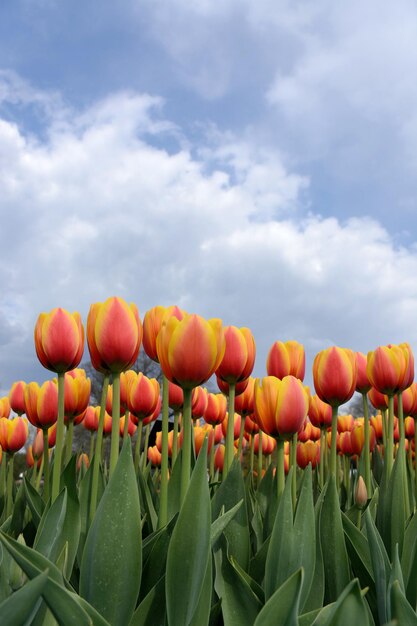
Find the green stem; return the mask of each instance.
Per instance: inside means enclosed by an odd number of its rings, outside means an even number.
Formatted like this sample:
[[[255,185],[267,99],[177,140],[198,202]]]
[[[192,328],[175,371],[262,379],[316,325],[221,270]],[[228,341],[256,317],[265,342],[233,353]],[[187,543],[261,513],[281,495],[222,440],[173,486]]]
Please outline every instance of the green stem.
[[[225,460],[223,472],[223,479],[226,477],[234,458],[234,417],[235,395],[235,383],[230,383],[229,386],[228,409],[228,419],[226,437]]]
[[[402,391],[397,394],[398,410],[398,415],[397,415],[399,424],[400,444],[398,451],[400,457],[399,461],[400,461],[403,467],[403,473],[404,479],[403,483],[404,499],[406,518],[408,518],[410,514],[410,504],[408,488],[407,469],[406,463],[405,440],[405,430],[402,395]]]
[[[140,459],[141,445],[143,430],[143,424],[142,420],[140,420],[137,426],[137,434],[135,447],[134,466],[136,475],[137,474],[139,469]]]
[[[346,505],[346,509],[347,511],[350,507],[350,500],[351,502],[350,493],[351,489],[350,472],[350,459],[347,455],[343,457],[344,464],[343,468],[344,472],[344,480],[346,491],[347,496]]]
[[[388,423],[386,444],[385,451],[385,461],[387,473],[387,477],[390,477],[393,465],[393,456],[394,434],[394,399],[393,395],[389,395],[388,418]]]
[[[296,500],[297,476],[296,469],[297,471],[297,461],[296,459],[297,449],[298,433],[294,433],[290,446],[290,462],[293,469],[292,478],[292,490],[293,508],[295,512]]]
[[[183,409],[182,428],[183,432],[182,453],[181,475],[180,498],[180,504],[183,504],[190,480],[191,464],[191,430],[192,426],[191,419],[192,389],[184,389],[184,400]]]
[[[44,478],[43,497],[45,502],[48,502],[49,498],[50,484],[50,476],[49,453],[48,430],[44,428],[43,433],[43,470]]]
[[[61,371],[58,375],[58,412],[56,436],[56,441],[54,458],[52,482],[52,502],[54,502],[58,495],[60,490],[60,481],[61,473],[62,457],[64,434],[64,409],[65,387],[65,374]]]
[[[160,498],[160,504],[158,520],[158,528],[161,528],[167,524],[168,514],[168,431],[169,409],[169,382],[164,374],[162,384],[162,439],[161,462],[161,475]]]
[[[128,430],[129,426],[129,422],[130,418],[129,416],[130,414],[128,409],[126,409],[124,419],[124,426],[123,439],[124,441],[127,437],[129,433]]]
[[[321,428],[320,435],[320,452],[319,475],[319,480],[320,488],[323,489],[324,483],[325,456],[327,442],[326,439],[326,435],[327,431],[323,428]]]
[[[245,420],[246,416],[242,414],[241,419],[238,446],[238,458],[240,459],[242,451],[243,439],[245,423]]]
[[[9,457],[8,465],[7,484],[7,494],[6,515],[6,519],[12,514],[13,508],[13,496],[14,474],[14,456],[12,453]]]
[[[144,447],[142,455],[142,472],[144,472],[146,468],[148,461],[148,449],[149,443],[150,427],[150,423],[148,423],[145,428],[145,432]]]
[[[262,479],[263,454],[262,451],[262,439],[263,433],[260,429],[259,433],[258,448],[257,469],[258,476],[257,477],[257,485],[258,487]]]
[[[338,410],[338,406],[332,406],[332,422],[331,441],[330,464],[330,474],[336,478],[337,478],[336,474],[337,464],[337,424]]]
[[[43,474],[44,462],[44,458],[42,455],[42,459],[38,474],[37,473],[36,481],[34,485],[37,492],[38,491],[39,493],[41,478]],[[50,481],[48,479],[48,485]]]
[[[92,523],[95,515],[97,504],[98,488],[100,465],[103,447],[103,432],[105,412],[106,401],[109,382],[109,376],[107,373],[104,377],[101,397],[99,421],[96,438],[96,444],[93,462],[90,508],[90,523]]]
[[[215,451],[216,447],[214,442],[214,440],[210,450],[209,463],[209,469],[210,481],[213,481],[214,477],[214,467]]]
[[[370,455],[370,434],[369,413],[367,396],[366,392],[362,394],[363,402],[364,424],[364,444],[365,450],[364,454],[365,466],[365,483],[369,499],[372,495],[371,488],[371,478]]]
[[[284,453],[284,440],[279,438],[277,441],[277,465],[276,469],[277,491],[278,501],[284,490],[285,482],[285,476]]]
[[[177,457],[178,449],[178,435],[179,415],[179,411],[176,410],[174,413],[174,424],[173,433],[172,454],[172,468],[174,465]]]
[[[120,373],[118,372],[113,374],[113,388],[112,411],[112,421],[111,444],[110,457],[109,478],[111,478],[117,464],[119,453],[119,443],[120,435],[119,431],[120,423]]]
[[[253,481],[254,462],[254,438],[253,434],[251,434],[250,443],[250,473]]]
[[[73,435],[74,429],[74,423],[73,419],[70,419],[69,423],[68,423],[66,436],[65,447],[65,465],[67,465],[71,458],[72,454]]]
[[[89,458],[91,464],[95,447],[95,434],[96,433],[92,432],[90,434],[90,443]]]
[[[383,442],[384,452],[384,459],[385,457],[386,450],[387,434],[388,427],[387,418],[387,409],[383,409],[385,410],[381,410],[382,431]]]

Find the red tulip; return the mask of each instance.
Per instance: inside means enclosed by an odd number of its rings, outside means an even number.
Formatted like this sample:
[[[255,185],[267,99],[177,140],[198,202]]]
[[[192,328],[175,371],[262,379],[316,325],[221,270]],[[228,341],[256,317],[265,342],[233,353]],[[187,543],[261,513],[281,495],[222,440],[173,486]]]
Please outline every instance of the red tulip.
[[[19,416],[13,419],[9,419],[4,417],[0,417],[0,444],[3,450],[9,454],[13,454],[19,450],[25,445],[28,435],[28,424],[26,419]]]
[[[136,431],[137,430],[137,426],[133,420],[131,415],[129,412],[128,417],[128,435],[132,437]],[[124,435],[124,430],[126,415],[123,415],[120,419],[119,429],[120,433],[120,436],[123,437]]]
[[[84,349],[84,329],[82,324],[80,315],[76,313],[71,314],[63,308],[55,308],[49,313],[41,313],[38,318],[35,328],[34,335],[36,352],[40,361],[45,368],[58,373],[66,372],[77,367],[81,360]]]
[[[108,299],[103,303],[96,303],[91,305],[87,321],[87,338],[92,364],[99,371],[117,373],[127,370],[135,363],[139,352],[143,332],[138,310],[135,304],[128,305],[122,298],[113,297]]]
[[[368,353],[367,362],[367,374],[372,386],[376,388],[379,392],[389,396],[405,389],[411,384],[414,374],[414,359],[410,348],[407,344],[393,345],[389,344],[388,346],[380,346],[375,350]]]
[[[305,469],[310,462],[313,470],[319,462],[320,458],[320,443],[309,440],[305,442],[301,442],[297,444],[297,453],[296,451],[297,464],[300,468]]]
[[[223,444],[219,444],[217,448],[215,453],[214,462],[215,469],[222,472],[223,471],[224,463],[225,451],[225,447]]]
[[[280,380],[273,376],[266,376],[261,381],[257,379],[255,383],[255,400],[254,404],[256,421],[261,429],[266,433],[275,437],[289,438],[299,431],[307,415],[309,403],[309,397],[308,393],[300,380],[293,376],[287,376]]]
[[[239,438],[241,423],[241,417],[238,413],[234,413],[234,427],[233,436],[234,440],[237,440]],[[227,412],[224,420],[223,420],[221,424],[223,435],[226,438],[228,420],[229,416]]]
[[[303,345],[295,341],[289,341],[285,342],[277,341],[272,346],[268,354],[266,366],[268,375],[281,379],[286,376],[291,375],[303,381],[305,374],[305,353]]]
[[[276,440],[272,437],[268,436],[266,433],[262,433],[262,452],[264,456],[269,456],[275,450],[276,446]],[[254,453],[257,455],[259,452],[259,444],[260,438],[259,433],[254,435],[253,446],[254,444]]]
[[[259,427],[255,420],[253,413],[251,414],[246,416],[245,420],[244,429],[246,434],[255,434],[259,432]]]
[[[316,392],[320,399],[334,407],[345,403],[351,398],[355,390],[356,384],[357,374],[355,354],[349,349],[341,348],[334,346],[320,352],[315,356],[313,367],[313,375]]]
[[[223,357],[216,371],[217,376],[222,380],[230,384],[235,384],[247,379],[252,372],[254,365],[256,353],[256,348],[254,339],[250,330],[244,327],[240,329],[234,326],[228,326],[224,328],[225,345],[225,349]]]
[[[68,424],[71,420],[76,424],[81,422],[88,405],[90,397],[91,385],[91,380],[86,377],[86,372],[82,369],[75,369],[66,374],[64,380],[64,405],[65,423]]]
[[[83,424],[84,428],[92,432],[97,431],[99,422],[99,410],[97,413],[95,407],[90,405],[88,406],[84,416]]]
[[[25,403],[25,412],[30,423],[38,428],[47,429],[57,421],[58,411],[58,387],[54,380],[44,381],[41,387],[34,381],[26,385],[24,393]]]
[[[80,471],[82,466],[84,466],[85,471],[89,468],[90,462],[87,454],[85,453],[81,453],[78,458],[77,461],[77,471]]]
[[[244,392],[250,383],[250,377],[235,384],[235,399]],[[229,396],[229,383],[220,379],[216,373],[216,378],[217,384],[219,389],[224,395]]]
[[[374,388],[371,388],[368,393],[368,397],[373,407],[378,410],[384,410],[388,408],[387,396],[381,393]]]
[[[170,316],[174,316],[179,320],[183,319],[185,312],[176,306],[165,307],[161,306],[156,306],[145,313],[143,324],[143,346],[146,353],[151,359],[157,362],[159,361],[157,353],[156,343],[156,339],[163,322],[167,320]]]
[[[160,386],[158,382],[155,378],[149,378],[140,372],[137,375],[135,380],[130,385],[128,389],[127,402],[127,406],[133,417],[135,423],[152,415],[157,407],[160,393]]]
[[[355,422],[353,416],[349,414],[344,414],[342,415],[338,415],[337,424],[337,430],[339,433],[343,432],[350,431],[354,428]]]
[[[356,423],[352,430],[350,434],[350,438],[352,450],[353,453],[359,456],[361,455],[365,440],[364,423]],[[371,424],[370,427],[370,440],[369,445],[371,453],[376,445],[376,437],[375,432]]]
[[[383,440],[383,431],[382,416],[380,413],[375,416],[371,416],[370,419],[370,423],[375,433],[377,441],[381,443]]]
[[[162,457],[161,453],[159,451],[156,446],[154,446],[148,448],[147,457],[150,462],[155,466],[159,466],[161,465]]]
[[[221,424],[225,418],[227,409],[227,402],[225,396],[222,394],[217,394],[209,393],[207,399],[207,405],[203,416],[205,421],[209,424],[213,425]]]
[[[309,403],[309,408],[308,415],[312,424],[316,427],[326,429],[331,427],[332,421],[332,410],[329,404],[323,401],[316,395],[310,396]]]
[[[169,381],[169,405],[172,410],[177,411],[181,411],[183,407],[184,397],[183,391],[181,387]]]
[[[192,416],[194,420],[203,416],[207,407],[208,399],[208,394],[207,389],[200,386],[197,387],[192,390]]]
[[[22,415],[25,411],[24,390],[25,392],[26,383],[22,381],[14,382],[9,393],[9,398],[10,406],[13,411],[19,415]]]
[[[241,415],[247,415],[254,412],[254,397],[255,379],[252,377],[247,378],[248,383],[244,391],[235,398],[235,411]]]
[[[364,394],[370,390],[372,386],[370,382],[366,371],[367,365],[367,359],[366,355],[360,352],[356,352],[355,354],[357,369],[357,374],[356,389],[359,393]]]
[[[3,396],[5,397],[0,398],[0,417],[3,417],[8,418],[10,415],[10,411],[11,409],[9,400],[8,396]]]

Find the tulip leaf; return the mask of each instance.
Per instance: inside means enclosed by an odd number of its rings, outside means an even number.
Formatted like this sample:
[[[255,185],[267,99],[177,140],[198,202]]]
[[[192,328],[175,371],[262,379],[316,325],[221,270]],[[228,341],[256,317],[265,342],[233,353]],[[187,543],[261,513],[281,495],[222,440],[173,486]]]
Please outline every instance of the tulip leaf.
[[[94,456],[89,467],[80,481],[79,490],[80,520],[80,535],[77,553],[77,561],[80,567],[81,565],[83,551],[90,524],[90,508],[92,485],[92,481],[94,465]],[[104,478],[101,463],[99,466],[97,496],[97,506],[100,501],[105,488]]]
[[[182,450],[180,450],[175,461],[170,478],[168,485],[168,519],[172,519],[180,510],[181,475],[182,455]]]
[[[225,511],[229,511],[242,500],[244,500],[244,505],[240,507],[225,529],[224,534],[228,540],[230,557],[232,555],[246,572],[248,568],[250,555],[250,544],[249,525],[247,513],[245,487],[239,461],[235,458],[230,468],[226,478],[219,487],[212,501],[212,521],[218,518],[223,506]]]
[[[233,507],[225,513],[221,513],[217,519],[211,524],[211,543],[213,547],[229,523],[233,518],[242,505],[244,499],[242,499]]]
[[[249,573],[252,578],[261,585],[263,583],[265,575],[265,565],[269,548],[271,537],[268,538],[262,545],[254,557],[251,559],[249,567]]]
[[[312,585],[314,576],[316,561],[316,550],[315,539],[316,537],[312,482],[312,469],[310,463],[304,472],[294,520],[294,549],[291,562],[291,566],[295,570],[302,566],[303,570],[303,579],[300,598],[300,606],[303,608],[308,598]]]
[[[323,604],[325,583],[324,574],[323,556],[321,544],[320,532],[320,528],[319,524],[324,495],[324,491],[320,493],[314,508],[315,526],[315,547],[316,553],[315,562],[315,566],[312,583],[309,595],[303,606],[303,611],[310,611],[322,608]]]
[[[40,574],[27,583],[12,595],[0,604],[0,623],[9,626],[20,626],[23,624],[30,624],[39,608],[42,601],[41,595],[44,589],[48,579],[48,569]]]
[[[415,512],[405,531],[402,557],[401,562],[402,569],[406,590],[406,595],[408,600],[412,606],[416,607],[417,601],[417,515]]]
[[[240,574],[232,564],[227,554],[228,542],[223,534],[218,543],[215,552],[215,564],[216,568],[215,589],[217,594],[221,600],[221,605],[224,623],[224,626],[253,626],[255,620],[262,606],[260,601],[247,582]]]
[[[13,506],[13,510],[10,528],[10,534],[17,538],[23,531],[26,506],[26,502],[24,486],[22,482],[19,487],[16,494]]]
[[[154,541],[147,543],[145,552],[145,544],[143,547],[143,559],[142,582],[140,593],[140,600],[144,599],[149,592],[165,573],[168,549],[174,525],[174,519],[167,526],[156,532]]]
[[[148,482],[144,478],[141,472],[139,470],[138,477],[138,483],[139,487],[140,501],[142,505],[142,509],[145,513],[146,517],[146,523],[149,527],[150,532],[154,532],[157,528],[158,524],[158,516],[154,506],[153,500],[150,491]]]
[[[373,574],[373,578],[375,582],[378,612],[379,619],[381,624],[385,624],[388,620],[388,616],[387,587],[391,572],[389,560],[381,537],[370,514],[369,509],[365,510],[366,530],[372,564]]]
[[[369,618],[368,611],[363,598],[361,592],[357,579],[353,579],[347,586],[340,595],[337,601],[325,607],[319,614],[313,624],[313,626],[351,626],[355,624],[362,626],[369,626]]]
[[[165,587],[165,576],[162,576],[160,580],[156,583],[149,592],[143,599],[134,613],[128,626],[165,626],[166,620]]]
[[[392,565],[391,572],[388,584],[387,595],[387,612],[389,616],[393,617],[391,609],[391,599],[392,595],[391,593],[394,583],[398,582],[400,587],[401,592],[405,595],[405,590],[403,576],[399,559],[398,550],[398,543],[395,547],[394,557]]]
[[[253,626],[269,626],[273,623],[276,626],[298,626],[298,615],[303,577],[303,567],[295,572],[274,592],[260,612]]]
[[[115,469],[98,506],[95,517],[88,533],[83,553],[80,575],[80,595],[99,611],[104,618],[114,626],[127,626],[134,611],[139,591],[141,576],[141,527],[139,498],[134,467],[132,458],[130,438],[126,438]]]
[[[166,573],[166,597],[168,622],[169,626],[188,626],[191,622],[198,603],[205,579],[208,560],[210,556],[210,497],[207,479],[206,461],[207,453],[207,438],[193,471],[183,504],[173,531],[168,551]]]
[[[398,625],[417,626],[417,615],[407,600],[402,590],[400,582],[397,580],[392,584],[391,595],[392,617]]]
[[[36,528],[38,528],[41,519],[45,508],[45,504],[38,492],[36,490],[27,478],[26,475],[23,480],[23,483],[26,495],[26,501],[28,505],[29,509],[31,513],[33,522]]]
[[[193,617],[190,623],[190,626],[208,626],[210,617],[212,592],[213,583],[212,578],[212,557],[210,553],[208,558],[206,572],[199,598]]]

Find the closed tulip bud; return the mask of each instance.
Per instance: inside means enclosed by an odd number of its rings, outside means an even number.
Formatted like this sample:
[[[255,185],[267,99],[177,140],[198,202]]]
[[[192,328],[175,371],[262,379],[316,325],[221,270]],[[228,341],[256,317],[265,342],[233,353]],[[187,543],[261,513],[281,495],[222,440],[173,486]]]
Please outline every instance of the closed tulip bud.
[[[374,408],[378,410],[384,410],[388,407],[387,396],[381,393],[374,388],[371,388],[368,393],[369,400]]]
[[[345,431],[337,434],[337,448],[340,454],[347,456],[350,456],[354,454],[351,437],[351,431]]]
[[[169,405],[171,409],[175,411],[179,411],[183,409],[184,396],[183,391],[181,387],[169,381]]]
[[[386,346],[380,346],[375,350],[368,353],[367,362],[367,374],[372,386],[376,388],[380,393],[390,396],[404,390],[411,384],[410,377],[410,368],[414,376],[414,362],[411,350],[409,348],[408,344],[390,345]]]
[[[249,384],[250,378],[249,378],[239,382],[235,384],[235,402],[237,397],[241,395],[246,389]],[[220,379],[216,374],[216,379],[219,390],[226,396],[229,396],[229,383]]]
[[[310,462],[313,470],[319,462],[320,458],[320,447],[319,443],[309,440],[305,442],[301,442],[297,444],[297,451],[296,456],[297,460],[297,464],[300,468],[305,469]]]
[[[82,420],[90,399],[91,384],[91,380],[86,377],[86,372],[82,369],[74,369],[73,371],[65,374],[64,383],[64,410],[66,423],[78,417],[77,424]]]
[[[330,405],[323,401],[316,395],[310,397],[309,402],[309,406],[308,415],[312,424],[318,428],[326,429],[331,427],[332,421],[332,411]]]
[[[221,472],[222,472],[224,467],[225,447],[223,444],[219,444],[215,452],[214,463],[215,469]]]
[[[35,463],[35,460],[33,454],[32,445],[27,446],[26,457],[26,463],[30,468],[34,467]],[[40,468],[42,459],[41,458],[37,460],[37,467]],[[1,450],[0,452],[0,463],[1,461]]]
[[[160,386],[158,382],[155,378],[149,378],[140,372],[128,388],[127,403],[128,408],[134,418],[135,423],[151,416],[157,407],[160,396]]]
[[[254,395],[255,379],[252,377],[247,378],[248,383],[245,390],[239,395],[235,399],[235,411],[243,416],[253,413],[254,409]]]
[[[137,359],[143,332],[138,310],[135,304],[127,304],[122,298],[112,297],[103,302],[91,305],[87,320],[87,338],[91,361],[95,369],[104,373],[118,373],[130,369]]]
[[[361,509],[364,508],[367,502],[368,496],[366,487],[365,482],[361,476],[359,476],[355,490],[355,503],[357,507]]]
[[[161,453],[158,450],[156,446],[154,446],[148,448],[147,456],[148,460],[152,463],[152,465],[160,467],[159,466],[161,465],[162,457]]]
[[[200,385],[207,381],[217,368],[223,357],[225,347],[224,334],[220,320],[214,319],[207,321],[196,314],[185,316],[181,321],[172,315],[162,326],[156,341],[158,358],[164,375],[171,381],[179,385],[184,389],[191,389]]]
[[[98,430],[99,418],[99,412],[97,413],[94,406],[88,406],[84,416],[83,425],[86,430],[93,432]]]
[[[220,443],[223,439],[223,432],[222,428],[221,423],[215,426],[214,427],[214,438],[215,436],[214,442],[216,445]]]
[[[50,449],[54,447],[56,443],[56,435],[57,425],[55,422],[48,430],[48,448]]]
[[[209,424],[213,425],[221,424],[225,418],[227,409],[227,402],[225,396],[222,394],[217,394],[209,393],[207,399],[207,405],[204,414],[204,420]]]
[[[19,416],[13,419],[10,419],[2,417],[0,419],[0,444],[3,450],[9,454],[13,454],[19,450],[25,445],[28,435],[28,424],[26,419]]]
[[[318,353],[314,359],[313,368],[313,374],[315,390],[320,399],[325,402],[334,407],[345,403],[351,398],[355,390],[356,384],[357,374],[355,354],[352,350],[334,346]]]
[[[0,398],[0,417],[3,417],[8,418],[10,415],[10,409],[11,411],[9,399],[6,395],[5,397]]]
[[[192,394],[192,414],[193,420],[204,416],[208,401],[208,394],[207,389],[200,386],[193,389]]]
[[[38,459],[42,457],[44,447],[43,442],[43,434],[41,429],[38,429],[32,445],[32,451],[34,459]]]
[[[82,453],[78,456],[77,463],[77,471],[80,471],[82,467],[86,470],[89,468],[90,464],[89,458],[87,454],[86,453]]]
[[[247,379],[252,372],[254,365],[256,353],[256,348],[254,339],[250,330],[244,327],[240,329],[234,326],[228,326],[224,328],[225,346],[225,351],[222,359],[216,371],[216,373],[220,379],[230,384],[235,384]]]
[[[35,328],[34,335],[36,352],[39,360],[44,367],[54,372],[61,373],[74,369],[80,363],[84,349],[84,330],[79,313],[76,312],[72,314],[61,308],[55,308],[49,313],[41,313],[38,318]]]
[[[24,394],[25,400],[25,412],[30,423],[38,428],[47,429],[57,421],[58,411],[58,388],[55,380],[45,381],[40,387],[36,382],[32,382],[26,385]]]
[[[268,375],[281,379],[286,376],[291,375],[303,381],[305,374],[305,353],[303,345],[295,341],[289,341],[285,342],[277,341],[272,346],[268,354],[266,366]]]
[[[372,386],[370,382],[366,371],[367,365],[367,359],[366,355],[360,352],[356,352],[355,355],[357,368],[357,372],[356,391],[362,394],[366,394],[370,390]]]
[[[156,306],[145,313],[143,324],[143,347],[148,357],[157,362],[159,361],[157,353],[156,343],[156,339],[163,322],[167,320],[170,316],[174,316],[179,320],[183,319],[185,312],[175,305],[170,307]]]
[[[26,385],[25,381],[20,381],[13,383],[9,393],[9,398],[10,406],[13,411],[19,415],[25,414],[25,408],[24,393]]]
[[[286,376],[281,380],[273,376],[266,376],[261,381],[257,379],[255,383],[255,394],[254,398],[255,418],[262,431],[274,437],[289,438],[299,431],[307,415],[309,403],[309,396],[301,381],[293,376]]]
[[[354,421],[353,415],[347,414],[343,414],[345,415],[338,415],[337,424],[337,429],[339,433],[347,431],[352,431],[353,428],[355,424],[355,419]]]

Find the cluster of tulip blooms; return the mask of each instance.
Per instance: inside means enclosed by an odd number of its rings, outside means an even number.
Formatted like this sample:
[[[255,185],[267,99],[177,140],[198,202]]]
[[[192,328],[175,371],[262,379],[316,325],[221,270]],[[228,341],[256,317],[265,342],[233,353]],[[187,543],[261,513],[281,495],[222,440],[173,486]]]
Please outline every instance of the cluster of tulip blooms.
[[[401,477],[404,514],[407,523],[413,516],[417,495],[417,474],[415,463],[417,397],[412,350],[407,343],[380,347],[366,355],[334,346],[318,353],[313,363],[314,396],[303,383],[305,372],[305,349],[297,341],[275,342],[268,353],[265,378],[252,378],[256,352],[254,337],[248,328],[224,327],[219,319],[206,320],[175,307],[156,306],[146,313],[142,323],[136,306],[116,297],[91,306],[87,319],[86,334],[91,363],[104,377],[100,407],[90,406],[91,382],[79,366],[84,352],[84,328],[79,314],[57,308],[39,316],[34,333],[36,353],[42,365],[57,375],[43,384],[14,382],[8,397],[0,398],[0,460],[3,451],[0,476],[1,522],[12,524],[19,499],[13,479],[13,455],[27,445],[27,462],[31,469],[30,480],[23,483],[31,515],[51,515],[55,504],[62,496],[66,470],[76,458],[80,485],[88,478],[85,549],[93,541],[87,531],[100,525],[98,508],[106,481],[105,493],[111,493],[112,479],[127,456],[131,438],[137,433],[132,469],[140,487],[142,502],[157,501],[156,509],[145,510],[151,532],[161,532],[173,520],[168,490],[177,489],[177,511],[185,518],[194,476],[201,464],[215,499],[222,485],[233,484],[235,469],[245,455],[245,473],[255,494],[267,494],[275,504],[272,513],[257,514],[265,521],[269,515],[283,516],[284,501],[291,500],[291,515],[302,506],[304,471],[314,472],[319,505],[325,509],[333,488],[338,489],[337,514],[355,508],[355,522],[361,530],[361,513],[367,503],[377,501],[379,488],[375,477],[383,465],[385,485]],[[160,364],[163,376],[161,389],[157,380],[131,370],[142,344],[147,356]],[[197,598],[179,621],[166,587],[166,610],[169,625],[192,624],[204,581],[200,579]],[[393,599],[389,609],[378,599],[375,606],[366,607],[366,620],[396,617],[400,610]],[[363,418],[337,414],[339,406],[349,401],[356,390],[363,396]],[[129,624],[140,608],[137,589],[128,618],[112,617],[113,608],[91,623]],[[285,578],[275,575],[275,583],[266,583],[263,609],[256,612],[258,624],[267,624],[268,602]],[[91,432],[90,454],[73,449],[73,431],[79,424]],[[156,437],[156,445],[148,448],[149,429],[160,415],[163,427]],[[103,436],[111,438],[109,467],[103,466]],[[220,393],[210,393],[202,385],[215,374]],[[344,597],[339,586],[335,597],[328,582],[325,597],[336,604]],[[83,597],[100,611],[95,593],[84,591]],[[32,443],[28,445],[28,421],[38,429]],[[87,557],[79,558],[80,590]],[[231,606],[223,610],[223,621],[229,624],[233,613]],[[220,585],[215,592],[226,606],[226,591]],[[8,537],[4,544],[11,554],[17,549]],[[379,413],[369,418],[368,399]],[[307,591],[298,580],[298,601]],[[174,415],[173,429],[169,431],[169,409]],[[264,541],[268,537],[250,520]],[[57,615],[44,594],[46,605]],[[142,453],[142,428],[146,437]],[[153,496],[147,491],[151,479]],[[33,491],[40,494],[41,507]],[[302,559],[298,565],[309,569]],[[373,564],[374,586],[377,575]],[[119,460],[121,441],[124,447]],[[271,545],[275,536],[272,528]]]

